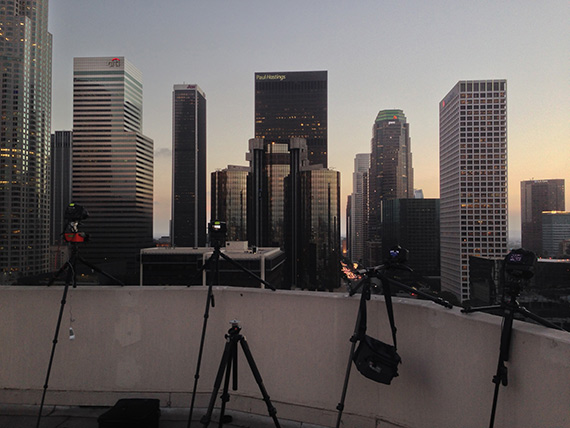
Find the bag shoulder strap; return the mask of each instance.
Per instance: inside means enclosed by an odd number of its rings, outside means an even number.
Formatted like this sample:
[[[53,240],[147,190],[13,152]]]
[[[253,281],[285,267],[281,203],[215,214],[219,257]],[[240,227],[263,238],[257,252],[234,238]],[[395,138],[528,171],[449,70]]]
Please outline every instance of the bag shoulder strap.
[[[357,336],[357,340],[362,340],[366,334],[367,324],[367,313],[366,300],[369,300],[370,298],[369,284],[365,284],[365,288],[363,288],[360,300],[359,314],[360,318],[358,328]]]
[[[370,299],[370,286],[363,290],[360,301],[360,306],[359,311],[360,319],[358,329],[357,340],[362,340],[366,334],[367,324],[367,315],[366,300]],[[392,302],[392,296],[389,281],[385,279],[383,282],[383,289],[388,316],[390,324],[394,347],[397,348],[396,333],[397,329],[395,325]]]
[[[393,339],[394,348],[397,349],[397,345],[396,336],[397,329],[395,325],[393,310],[392,301],[391,288],[389,280],[385,279],[382,284],[384,293],[386,306],[389,320]]]

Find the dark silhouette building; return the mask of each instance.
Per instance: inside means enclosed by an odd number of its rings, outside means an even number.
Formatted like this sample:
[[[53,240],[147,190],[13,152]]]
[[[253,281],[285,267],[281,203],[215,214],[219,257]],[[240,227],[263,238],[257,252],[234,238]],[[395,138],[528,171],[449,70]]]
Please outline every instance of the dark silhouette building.
[[[522,247],[533,252],[539,256],[543,254],[542,241],[542,211],[565,211],[565,183],[564,179],[554,179],[552,180],[530,180],[521,182],[521,229]]]
[[[225,222],[227,226],[227,241],[247,241],[247,180],[249,168],[245,166],[240,166],[230,165],[225,169],[215,171],[211,173],[211,219]]]
[[[297,236],[290,240],[290,244],[293,263],[293,273],[292,284],[301,288],[324,290],[332,290],[339,287],[341,250],[340,243],[340,172],[320,167],[309,166],[298,172],[298,189],[299,199],[296,208],[291,210],[291,214],[287,219],[299,219],[296,227],[290,229],[293,233],[297,230]],[[289,180],[293,179],[292,175]]]
[[[196,85],[174,85],[173,96],[173,174],[172,197],[171,237],[173,246],[194,247],[202,247],[206,245],[206,100],[204,92]]]
[[[347,216],[350,212],[350,219],[347,218],[347,257],[354,262],[364,262],[365,250],[368,234],[368,178],[370,167],[370,153],[355,155],[353,178],[353,189],[352,193],[349,197],[349,206],[347,206]]]
[[[255,138],[263,139],[272,143],[287,144],[290,138],[304,138],[307,143],[309,164],[321,164],[327,168],[327,71],[304,71],[300,72],[261,72],[255,73]]]
[[[271,143],[261,139],[250,139],[249,144],[250,150],[246,158],[250,161],[250,173],[248,179],[248,238],[251,246],[263,247],[270,246],[278,246],[284,249],[287,255],[287,262],[285,272],[285,284],[292,287],[332,289],[338,287],[338,278],[340,255],[340,174],[319,165],[308,165],[306,141],[300,138],[292,138],[286,143]]]
[[[428,277],[439,277],[440,269],[440,230],[439,199],[395,199],[384,201],[382,208],[383,218],[383,225],[382,248],[387,250],[398,245],[409,251],[408,261],[407,265],[412,268],[417,275]]]
[[[61,242],[63,233],[65,226],[65,211],[72,201],[72,131],[56,131],[51,136],[51,225],[51,244],[56,245]]]
[[[383,251],[382,244],[382,205],[383,201],[394,199],[413,198],[413,176],[411,146],[411,142],[409,134],[409,125],[402,110],[382,110],[378,114],[373,127],[373,136],[371,142],[370,171],[368,178],[368,200],[369,206],[368,219],[369,225],[367,251],[368,264],[381,264]]]
[[[327,71],[309,71],[305,72],[285,72],[255,73],[255,138],[250,140],[247,158],[250,163],[250,174],[248,180],[248,239],[251,246],[278,246],[284,249],[287,255],[285,274],[285,286],[309,288],[336,288],[338,284],[329,268],[339,272],[340,232],[339,185],[338,172],[327,170]],[[328,191],[321,190],[323,185]]]
[[[570,239],[570,212],[560,211],[546,211],[541,213],[542,225],[542,250],[544,257],[558,258],[563,256],[564,251],[563,246],[564,241]]]

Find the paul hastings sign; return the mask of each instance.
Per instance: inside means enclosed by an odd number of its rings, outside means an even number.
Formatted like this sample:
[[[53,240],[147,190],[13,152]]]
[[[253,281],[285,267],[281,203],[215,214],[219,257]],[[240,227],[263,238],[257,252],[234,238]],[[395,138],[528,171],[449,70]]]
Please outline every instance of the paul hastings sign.
[[[255,72],[255,82],[259,83],[270,82],[314,82],[318,81],[324,83],[324,87],[326,88],[327,75],[327,71],[290,71],[286,72],[280,71],[282,72]]]
[[[275,80],[282,81],[286,79],[286,75],[284,74],[278,74],[274,73],[270,74],[266,74],[260,73],[262,74],[256,74],[255,77],[256,81],[260,81],[269,80],[273,81]]]

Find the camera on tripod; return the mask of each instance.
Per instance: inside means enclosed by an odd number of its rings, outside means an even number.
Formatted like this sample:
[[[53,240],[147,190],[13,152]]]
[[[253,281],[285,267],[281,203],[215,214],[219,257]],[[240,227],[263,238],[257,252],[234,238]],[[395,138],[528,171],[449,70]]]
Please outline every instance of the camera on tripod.
[[[89,217],[89,212],[82,206],[71,202],[64,213],[64,218],[67,222],[63,235],[65,241],[72,243],[80,243],[88,241],[89,237],[87,233],[79,231],[79,225],[81,221]]]
[[[405,263],[408,259],[409,252],[408,250],[397,245],[397,246],[393,247],[388,251],[387,256],[385,263],[389,265],[401,264]]]
[[[225,247],[226,243],[227,233],[227,226],[225,222],[217,221],[210,222],[208,227],[210,244],[215,248]]]
[[[504,279],[503,294],[518,296],[522,290],[523,283],[527,282],[529,280],[534,276],[535,264],[537,259],[535,254],[531,251],[520,248],[512,251],[508,253],[503,262]]]

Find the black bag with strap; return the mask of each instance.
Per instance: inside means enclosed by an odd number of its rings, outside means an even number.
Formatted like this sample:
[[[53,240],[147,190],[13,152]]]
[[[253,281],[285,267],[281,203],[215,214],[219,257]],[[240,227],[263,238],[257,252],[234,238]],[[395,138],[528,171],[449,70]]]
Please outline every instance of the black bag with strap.
[[[366,377],[374,381],[385,384],[390,384],[393,378],[398,376],[398,366],[401,362],[401,357],[398,355],[396,345],[396,329],[394,321],[390,285],[386,282],[383,286],[386,305],[391,328],[393,341],[394,345],[390,345],[381,341],[366,335],[367,316],[366,315],[366,300],[370,298],[369,290],[367,296],[364,291],[360,301],[360,320],[357,339],[360,343],[353,356],[353,360],[359,372]]]

